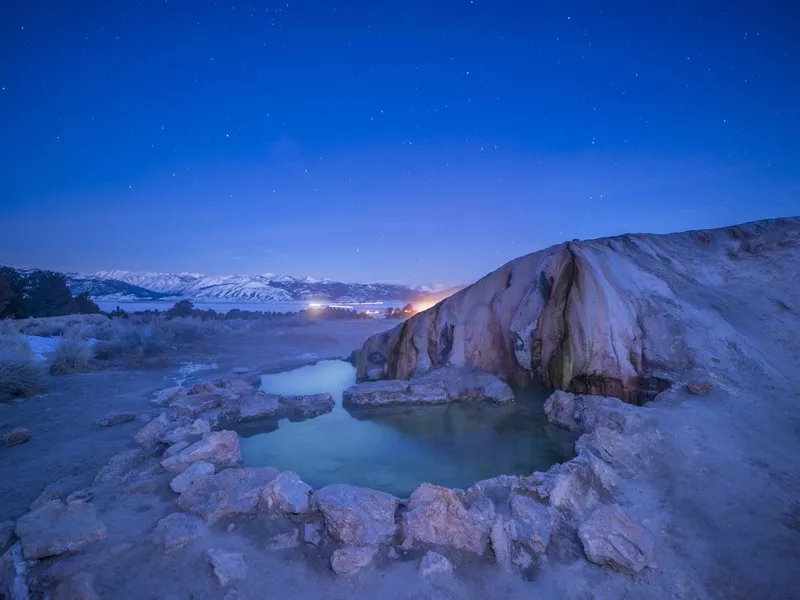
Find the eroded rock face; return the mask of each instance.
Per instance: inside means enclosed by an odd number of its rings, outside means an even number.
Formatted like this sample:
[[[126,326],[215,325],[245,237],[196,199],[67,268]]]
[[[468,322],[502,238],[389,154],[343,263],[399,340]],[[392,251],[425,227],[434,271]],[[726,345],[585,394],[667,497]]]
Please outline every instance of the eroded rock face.
[[[331,569],[338,575],[343,576],[352,575],[358,572],[370,564],[374,558],[377,552],[376,546],[359,546],[336,549],[333,553],[331,559]]]
[[[460,550],[468,550],[482,556],[486,549],[491,521],[486,523],[476,514],[467,509],[453,490],[425,483],[415,490],[408,502],[408,510],[402,516],[402,526],[403,546],[408,549],[416,543],[432,544],[442,546],[447,546]]]
[[[513,391],[507,383],[492,375],[473,368],[447,366],[418,375],[407,381],[403,380],[370,381],[357,384],[343,391],[343,403],[352,406],[378,406],[398,404],[439,404],[453,402],[485,400],[498,403],[509,403],[514,401]]]
[[[16,523],[15,531],[21,542],[24,557],[29,560],[52,556],[81,549],[96,541],[104,539],[107,534],[107,527],[97,516],[94,506],[88,503],[78,503],[66,504],[58,500],[47,502],[41,507],[22,516]]]
[[[343,484],[333,484],[319,490],[313,494],[313,504],[323,515],[328,532],[337,541],[350,546],[366,546],[388,541],[396,532],[395,515],[399,499],[385,492]]]
[[[747,292],[757,278],[728,278],[732,258],[742,248],[779,267],[783,253],[795,247],[800,218],[785,218],[713,230],[665,235],[630,235],[560,244],[515,260],[391,330],[368,338],[358,356],[357,376],[363,379],[409,379],[418,374],[445,365],[472,366],[506,380],[524,384],[534,379],[552,388],[585,394],[617,397],[636,404],[649,400],[698,365],[731,355],[728,341],[736,334],[720,308],[720,298]]]
[[[624,514],[617,505],[599,507],[580,527],[578,533],[588,560],[601,565],[607,565],[617,570],[628,573],[636,573],[653,564],[654,540],[651,534]]]
[[[279,474],[267,484],[262,494],[259,505],[264,511],[288,514],[300,514],[307,513],[310,509],[309,497],[312,490],[311,486],[302,481],[296,473],[287,471]]]
[[[201,479],[182,493],[178,500],[178,505],[181,509],[201,517],[210,525],[227,516],[248,514],[255,511],[264,488],[278,473],[276,469],[269,467],[263,468],[232,468],[223,470],[215,475]]]
[[[169,515],[159,520],[152,534],[153,539],[162,551],[168,553],[183,547],[208,533],[208,528],[202,520],[195,516],[177,512]]]
[[[241,465],[241,459],[239,439],[236,433],[232,431],[218,431],[204,434],[200,440],[177,453],[164,459],[161,464],[165,470],[174,473],[180,473],[186,470],[192,463],[201,461],[210,463],[218,469],[224,469]]]

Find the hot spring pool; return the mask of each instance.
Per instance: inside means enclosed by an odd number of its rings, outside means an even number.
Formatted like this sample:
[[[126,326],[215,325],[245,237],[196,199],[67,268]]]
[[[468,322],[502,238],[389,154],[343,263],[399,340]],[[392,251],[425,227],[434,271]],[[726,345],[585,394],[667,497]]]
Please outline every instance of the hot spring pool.
[[[300,422],[266,420],[239,424],[236,428],[241,440],[241,452],[246,466],[269,466],[297,472],[304,481],[317,488],[333,483],[344,483],[373,488],[406,498],[422,481],[449,487],[466,488],[477,481],[501,474],[526,475],[572,458],[575,436],[546,423],[542,407],[548,392],[540,391],[518,393],[516,404],[503,406],[480,402],[425,406],[363,408],[351,413],[341,405],[341,392],[355,382],[355,370],[349,363],[341,361],[323,361],[316,364],[262,377],[262,391],[289,395],[331,392],[337,404],[331,413]]]

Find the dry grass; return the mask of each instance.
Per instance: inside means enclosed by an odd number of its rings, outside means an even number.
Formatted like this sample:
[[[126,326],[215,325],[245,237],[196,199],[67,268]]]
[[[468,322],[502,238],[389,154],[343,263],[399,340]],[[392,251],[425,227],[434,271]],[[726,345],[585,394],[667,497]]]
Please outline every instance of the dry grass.
[[[50,371],[52,375],[83,372],[89,371],[94,357],[94,353],[90,344],[75,331],[69,331],[59,342],[51,357]]]
[[[44,374],[40,366],[35,363],[30,345],[17,334],[0,333],[0,401],[5,402],[15,397],[21,397],[30,396],[45,389]]]

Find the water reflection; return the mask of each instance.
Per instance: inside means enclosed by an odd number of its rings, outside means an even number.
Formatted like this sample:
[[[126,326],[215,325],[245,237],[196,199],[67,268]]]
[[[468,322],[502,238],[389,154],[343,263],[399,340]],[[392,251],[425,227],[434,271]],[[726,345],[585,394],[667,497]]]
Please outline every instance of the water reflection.
[[[337,402],[333,412],[304,422],[272,421],[243,424],[237,429],[242,439],[242,456],[247,466],[269,466],[296,471],[303,479],[316,488],[332,483],[347,483],[375,488],[406,497],[423,481],[451,487],[467,487],[476,481],[500,474],[528,474],[571,458],[574,439],[570,434],[546,424],[542,408],[546,393],[529,392],[519,393],[516,404],[503,406],[484,403],[466,403],[434,406],[363,408],[349,412],[341,406],[341,392],[355,381],[355,371],[350,364],[340,361],[323,361],[317,364],[278,374],[262,376],[262,390],[284,394],[331,392]]]

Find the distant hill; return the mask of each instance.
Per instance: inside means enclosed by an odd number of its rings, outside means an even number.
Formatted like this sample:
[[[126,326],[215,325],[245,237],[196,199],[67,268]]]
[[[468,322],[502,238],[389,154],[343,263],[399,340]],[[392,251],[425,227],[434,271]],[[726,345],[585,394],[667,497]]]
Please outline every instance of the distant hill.
[[[438,300],[451,294],[459,288],[448,289],[441,286],[411,286],[377,283],[345,283],[328,279],[300,278],[287,275],[239,275],[211,276],[195,273],[138,273],[127,271],[113,270],[86,274],[66,273],[70,288],[75,294],[86,291],[96,300],[153,300],[179,298],[188,298],[194,301],[239,301],[262,302],[310,301],[317,300],[329,302],[353,303],[383,301],[416,302]]]

